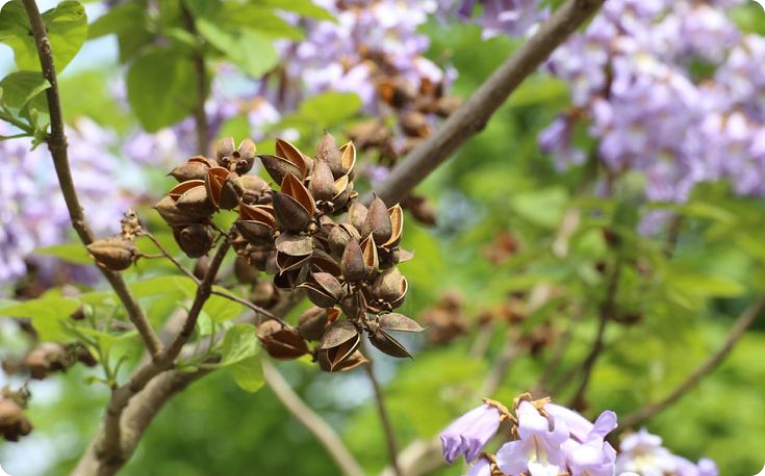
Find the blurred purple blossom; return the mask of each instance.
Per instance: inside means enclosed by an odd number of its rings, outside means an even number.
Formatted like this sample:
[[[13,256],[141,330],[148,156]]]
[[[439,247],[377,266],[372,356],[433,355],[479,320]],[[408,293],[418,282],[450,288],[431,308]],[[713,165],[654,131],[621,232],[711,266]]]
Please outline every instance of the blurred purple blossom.
[[[620,447],[620,452],[616,459],[616,473],[633,472],[645,476],[663,476],[667,474],[675,474],[679,476],[717,476],[719,472],[715,463],[710,459],[702,458],[697,465],[684,458],[675,455],[662,445],[662,438],[648,433],[645,429],[629,435],[622,440]]]
[[[500,424],[500,412],[496,407],[485,404],[468,412],[456,420],[440,434],[444,458],[451,465],[459,456],[464,455],[467,462],[471,462],[477,458],[485,446],[496,434]]]
[[[438,0],[441,16],[456,16],[464,21],[473,21],[483,28],[482,35],[484,39],[500,35],[508,35],[514,37],[520,37],[526,35],[547,13],[539,9],[540,0]],[[474,12],[480,9],[480,14],[474,19]]]

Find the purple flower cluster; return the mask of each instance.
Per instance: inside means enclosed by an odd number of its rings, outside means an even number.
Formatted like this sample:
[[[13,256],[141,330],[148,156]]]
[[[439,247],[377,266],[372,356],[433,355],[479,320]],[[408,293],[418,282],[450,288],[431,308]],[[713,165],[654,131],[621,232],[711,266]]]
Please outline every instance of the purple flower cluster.
[[[450,425],[440,436],[445,460],[451,464],[462,454],[468,463],[476,461],[468,475],[491,475],[493,466],[504,474],[515,476],[523,474],[556,476],[567,472],[573,476],[613,476],[617,452],[603,438],[616,427],[616,415],[609,411],[604,412],[593,424],[577,413],[565,408],[542,400],[538,401],[522,400],[515,409],[515,416],[510,415],[506,408],[490,402],[467,413]],[[486,445],[496,434],[502,421],[513,422],[512,440],[505,444],[493,455],[480,456]]]
[[[684,202],[695,185],[705,181],[729,180],[738,195],[764,195],[765,189],[765,74],[760,66],[765,59],[765,38],[740,32],[727,15],[727,8],[743,2],[739,0],[696,1],[686,0],[610,0],[583,33],[574,36],[554,54],[548,64],[549,71],[569,84],[573,107],[554,121],[539,137],[540,149],[553,155],[559,167],[583,162],[586,155],[573,144],[573,131],[577,124],[584,123],[590,136],[598,140],[597,158],[609,168],[611,177],[617,177],[629,171],[637,171],[645,177],[645,195],[651,201]]]
[[[367,111],[375,112],[379,104],[377,78],[382,75],[395,75],[405,78],[416,90],[424,78],[436,85],[446,78],[445,72],[422,55],[429,46],[429,39],[417,30],[435,10],[436,6],[432,0],[374,0],[362,2],[352,2],[336,0],[314,0],[336,18],[336,22],[324,21],[305,21],[306,38],[298,42],[284,42],[279,45],[285,70],[277,91],[266,82],[262,84],[262,94],[283,111],[294,108],[304,97],[327,91],[352,92],[360,97]]]
[[[622,441],[619,454],[604,438],[618,426],[615,412],[605,411],[592,423],[578,413],[559,405],[550,403],[549,399],[533,401],[527,398],[516,399],[513,413],[497,402],[487,400],[485,404],[470,411],[455,421],[440,434],[444,458],[450,465],[463,455],[466,462],[473,463],[467,476],[490,476],[499,473],[510,476],[557,476],[564,473],[573,476],[718,476],[717,468],[713,461],[704,458],[695,464],[670,452],[661,445],[662,439],[643,431],[628,436]],[[502,422],[510,423],[510,441],[501,446],[495,454],[481,453],[499,430]]]
[[[482,32],[484,39],[499,35],[507,35],[515,37],[525,36],[537,22],[545,16],[546,12],[539,10],[540,0],[438,0],[440,13],[444,16],[455,16],[464,21],[472,21],[474,13],[480,3],[480,13],[475,19],[475,23],[483,28]]]
[[[639,432],[629,435],[622,440],[620,447],[620,452],[616,459],[616,473],[623,476],[627,474],[636,474],[642,476],[662,476],[666,475],[689,476],[717,476],[719,472],[715,462],[707,458],[703,458],[696,464],[672,453],[662,445],[662,440],[659,436],[653,435],[643,429]]]
[[[0,172],[0,283],[7,284],[25,274],[27,270],[26,260],[35,248],[67,242],[71,227],[67,210],[55,174],[49,152],[44,145],[32,151],[29,138],[19,138],[0,142],[0,155],[4,160]],[[116,232],[120,223],[118,219],[132,201],[122,186],[122,177],[126,176],[124,166],[109,150],[115,144],[115,137],[89,120],[81,119],[67,131],[69,146],[69,156],[73,177],[86,213],[96,233]],[[0,133],[9,134],[7,126],[3,125]]]

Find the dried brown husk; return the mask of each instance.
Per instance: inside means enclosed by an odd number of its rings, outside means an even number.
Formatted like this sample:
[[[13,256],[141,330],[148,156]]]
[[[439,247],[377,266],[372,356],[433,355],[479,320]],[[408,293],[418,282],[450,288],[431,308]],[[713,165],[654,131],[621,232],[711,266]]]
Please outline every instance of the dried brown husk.
[[[307,342],[293,326],[274,320],[269,320],[260,324],[257,331],[257,335],[263,347],[271,357],[278,359],[287,360],[295,359],[301,357],[309,352]]]
[[[198,185],[182,193],[176,201],[175,205],[180,212],[189,216],[200,218],[206,218],[215,213],[216,207],[209,198],[208,194],[204,186]]]
[[[378,323],[380,329],[387,331],[405,332],[416,333],[424,331],[424,329],[414,320],[402,314],[396,313],[388,313],[379,316]]]
[[[228,169],[217,166],[209,169],[205,181],[205,188],[206,188],[209,200],[213,203],[216,208],[222,208],[222,196],[224,192],[224,187],[231,173]]]
[[[374,241],[377,245],[384,245],[391,238],[393,230],[391,217],[385,204],[380,198],[376,197],[369,206],[365,218],[359,231],[364,237],[372,233]]]
[[[357,282],[362,280],[366,277],[367,271],[362,250],[359,244],[356,240],[350,240],[346,246],[342,256],[340,264],[343,276],[348,282]]]
[[[317,160],[314,164],[314,166],[310,176],[310,180],[308,189],[315,200],[330,201],[335,197],[334,188],[335,180],[329,165],[323,160]]]
[[[343,175],[342,163],[341,158],[341,153],[338,147],[335,138],[329,133],[326,131],[317,149],[316,154],[317,162],[324,161],[329,167],[334,177],[338,177]]]
[[[362,253],[365,270],[365,277],[373,277],[379,270],[379,259],[376,245],[371,232],[362,242],[360,246]]]
[[[300,150],[288,141],[277,138],[275,146],[276,155],[285,159],[299,168],[301,175],[298,177],[303,180],[307,177],[309,172],[311,163],[309,158],[304,155]]]
[[[342,175],[347,175],[351,181],[354,177],[355,171],[355,167],[357,158],[357,154],[356,149],[353,142],[349,142],[340,147],[341,157]]]
[[[214,234],[212,228],[206,225],[200,224],[192,224],[182,227],[174,227],[173,231],[175,239],[182,251],[190,258],[199,258],[207,254],[214,244]]]
[[[334,306],[343,294],[342,288],[340,283],[335,277],[328,273],[320,272],[316,272],[311,274],[310,280],[298,286],[306,289],[308,296],[312,303],[319,307],[328,308]]]
[[[280,252],[290,256],[299,257],[310,255],[313,250],[313,240],[309,235],[287,232],[281,234],[275,241],[276,249]]]
[[[259,157],[266,171],[277,184],[281,184],[287,175],[293,175],[302,181],[304,178],[301,168],[295,164],[284,158],[271,155],[260,155]]]
[[[86,247],[90,255],[99,265],[112,271],[121,271],[127,269],[138,259],[139,253],[133,242],[119,237],[113,237],[94,241]]]
[[[331,252],[337,256],[341,256],[350,240],[360,240],[360,235],[356,228],[349,224],[340,224],[333,227],[328,236],[327,242],[330,248]]]
[[[311,222],[311,216],[302,204],[290,195],[284,193],[274,192],[273,197],[273,205],[277,228],[281,231],[289,231],[300,232],[306,230]]]
[[[352,354],[348,355],[344,360],[337,362],[334,366],[330,364],[329,356],[330,352],[326,350],[320,350],[317,354],[317,360],[320,367],[323,371],[330,372],[342,372],[351,370],[369,362],[369,361],[359,350],[355,350]]]
[[[313,216],[316,211],[316,204],[314,198],[306,187],[295,177],[291,175],[287,175],[281,185],[281,192],[289,195],[298,201],[304,208],[307,212],[309,216]]]
[[[378,329],[368,334],[370,343],[382,352],[393,357],[400,358],[412,358],[412,356],[404,346],[394,338],[382,330]]]

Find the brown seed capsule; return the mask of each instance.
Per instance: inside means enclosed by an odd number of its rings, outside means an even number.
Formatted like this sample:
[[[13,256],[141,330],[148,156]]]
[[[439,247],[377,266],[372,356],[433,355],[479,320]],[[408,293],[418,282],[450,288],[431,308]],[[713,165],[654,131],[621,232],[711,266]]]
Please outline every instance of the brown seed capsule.
[[[363,318],[370,306],[368,304],[362,292],[357,292],[341,298],[338,304],[341,309],[349,318],[358,319]]]
[[[396,267],[392,267],[385,270],[374,282],[372,286],[372,294],[377,298],[385,302],[394,302],[401,298],[403,293],[405,293],[405,279]]]
[[[372,277],[376,275],[379,270],[379,259],[377,249],[371,233],[361,242],[360,246],[362,253],[366,276],[367,277]]]
[[[316,151],[316,158],[318,162],[324,162],[328,165],[332,175],[336,178],[340,177],[343,173],[340,150],[338,148],[335,138],[329,133],[326,131]]]
[[[275,214],[277,228],[281,231],[291,231],[300,232],[306,230],[311,221],[311,216],[305,208],[294,198],[288,194],[275,192],[273,195],[273,206]]]
[[[302,181],[303,177],[301,168],[284,158],[271,155],[260,155],[259,157],[264,167],[267,172],[277,184],[281,184],[287,175],[293,175]]]
[[[229,167],[230,169],[240,175],[245,175],[253,168],[256,149],[256,145],[251,139],[244,139],[240,144],[238,149],[234,153],[232,157],[232,163]]]
[[[259,280],[260,271],[251,266],[247,260],[240,256],[236,256],[234,263],[234,275],[240,284],[253,285],[257,284]]]
[[[168,225],[179,225],[192,222],[197,218],[190,216],[190,215],[179,210],[176,204],[176,200],[167,194],[154,206],[155,209],[165,221]]]
[[[349,321],[345,320],[336,321],[329,326],[323,336],[319,348],[320,351],[327,351],[325,356],[327,365],[329,371],[334,371],[340,364],[351,356],[357,349],[360,343],[360,335],[355,325]]]
[[[295,165],[300,169],[300,174],[299,179],[304,180],[308,175],[311,165],[310,159],[303,154],[300,150],[288,141],[277,138],[275,145],[276,156],[283,158]]]
[[[0,402],[0,432],[7,441],[18,441],[20,437],[28,435],[32,430],[32,425],[24,414],[21,406],[12,400],[3,398]]]
[[[421,113],[416,111],[407,111],[400,115],[399,119],[399,123],[404,133],[409,136],[423,138],[428,137],[432,132],[432,128],[428,122],[427,117]]]
[[[285,232],[280,235],[275,241],[276,249],[280,252],[290,256],[303,257],[311,254],[313,250],[313,241],[311,237],[307,235]]]
[[[45,379],[51,372],[64,371],[70,364],[66,349],[63,345],[57,343],[47,342],[39,343],[24,359],[24,365],[30,373],[31,378],[39,380]]]
[[[337,256],[341,256],[343,253],[349,241],[354,240],[360,240],[360,234],[351,224],[341,224],[333,227],[329,234],[327,239],[331,252]]]
[[[299,318],[298,330],[303,337],[308,340],[315,341],[321,340],[328,322],[328,310],[314,306],[302,313]]]
[[[350,240],[344,250],[341,260],[341,268],[344,278],[350,282],[357,282],[362,280],[366,277],[367,271],[362,250],[359,244],[356,240]]]
[[[402,235],[404,223],[403,215],[403,211],[400,205],[397,204],[387,210],[391,221],[391,236],[382,246],[389,249],[399,244]]]
[[[378,322],[380,329],[387,331],[408,332],[413,333],[422,332],[424,329],[414,320],[408,317],[398,313],[389,313],[379,316]]]
[[[183,182],[191,180],[204,180],[208,169],[209,169],[209,165],[201,161],[189,161],[176,167],[170,172],[170,175],[180,182]]]
[[[435,209],[431,203],[426,197],[419,195],[411,195],[405,200],[405,205],[415,219],[422,224],[429,226],[435,226],[437,222],[437,214]]]
[[[460,107],[462,103],[462,99],[456,96],[444,96],[439,99],[436,104],[435,113],[441,117],[448,117],[453,113]]]
[[[360,203],[357,202],[352,204],[349,210],[348,214],[348,218],[350,222],[357,230],[361,231],[364,226],[368,212],[367,207]],[[368,233],[364,235],[365,237]]]
[[[380,329],[369,332],[368,337],[371,344],[384,353],[393,357],[400,358],[412,358],[412,356],[404,346],[394,338],[387,333]]]
[[[189,216],[197,218],[205,218],[210,216],[216,211],[216,207],[210,199],[209,201],[208,192],[204,186],[200,185],[192,188],[182,194],[176,201],[176,206],[180,212]]]
[[[235,150],[235,143],[233,137],[226,137],[219,141],[216,147],[216,159],[219,166],[224,167],[224,160],[230,157],[234,154]]]
[[[307,212],[309,216],[313,216],[316,211],[316,206],[315,201],[308,189],[304,186],[302,182],[292,175],[287,175],[281,185],[280,191],[290,196],[299,202]]]
[[[341,372],[351,370],[369,362],[369,360],[358,350],[356,350],[342,360],[333,364],[330,360],[330,356],[336,357],[338,353],[333,353],[327,350],[319,350],[317,353],[317,361],[321,369],[326,372]]]
[[[383,245],[391,238],[392,232],[392,222],[386,205],[381,199],[376,197],[371,203],[362,226],[359,230],[362,236],[373,235],[374,242],[378,245]]]
[[[326,308],[333,306],[342,296],[343,292],[341,284],[334,276],[328,273],[320,272],[311,273],[310,281],[304,283],[299,286],[307,289],[308,296],[312,303],[319,307]]]
[[[355,171],[355,167],[357,156],[356,149],[353,142],[349,142],[340,147],[341,157],[342,171],[342,175],[347,175],[352,180],[354,176]]]
[[[206,254],[212,248],[214,241],[214,235],[211,227],[201,224],[192,224],[182,227],[174,227],[173,232],[175,239],[182,251],[190,258],[198,258]]]
[[[334,186],[335,180],[328,164],[322,160],[317,160],[314,165],[313,169],[310,176],[309,189],[314,199],[324,201],[331,201],[335,194],[334,191]]]
[[[231,172],[225,168],[221,167],[212,167],[208,172],[205,179],[205,188],[209,199],[216,209],[221,207],[221,203],[224,186]]]
[[[92,258],[101,266],[113,271],[121,271],[127,269],[137,260],[140,255],[133,242],[119,237],[113,237],[95,241],[86,247]]]
[[[274,320],[269,320],[260,324],[257,331],[257,335],[263,347],[272,358],[289,360],[298,358],[308,353],[309,349],[305,340],[299,333],[297,329],[285,323]]]

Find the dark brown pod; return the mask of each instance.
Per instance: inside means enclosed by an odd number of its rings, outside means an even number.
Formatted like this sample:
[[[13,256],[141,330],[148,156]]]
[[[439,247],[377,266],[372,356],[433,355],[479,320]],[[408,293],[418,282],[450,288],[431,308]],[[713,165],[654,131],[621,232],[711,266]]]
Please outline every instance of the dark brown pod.
[[[307,212],[309,216],[313,216],[316,211],[316,206],[315,201],[308,189],[304,186],[302,182],[292,175],[287,175],[281,185],[280,191],[289,195],[299,202]]]
[[[326,309],[314,306],[302,313],[299,317],[298,330],[305,339],[312,341],[317,341],[321,340],[328,322],[328,314]]]
[[[349,241],[354,240],[360,240],[360,234],[351,224],[341,224],[333,227],[328,236],[327,241],[330,247],[332,253],[338,256],[342,255]]]
[[[96,261],[98,265],[113,271],[121,271],[130,267],[139,258],[139,253],[133,242],[119,237],[114,237],[95,241],[86,247],[92,258]]]
[[[236,220],[235,225],[240,234],[249,242],[255,244],[264,244],[270,242],[273,234],[274,230],[269,224],[254,220],[246,220],[248,221]]]
[[[393,357],[400,358],[412,358],[412,356],[404,346],[394,338],[382,330],[378,329],[368,334],[370,343],[382,352]]]
[[[355,325],[349,321],[343,320],[333,322],[328,328],[323,335],[319,349],[321,351],[326,351],[326,362],[329,371],[335,371],[343,361],[349,358],[357,349],[360,343],[360,335]]]
[[[280,252],[290,256],[299,257],[303,257],[311,254],[313,250],[313,241],[310,236],[307,235],[285,232],[278,237],[275,242],[276,249]]]
[[[416,111],[407,111],[400,115],[399,119],[399,123],[404,133],[409,136],[423,138],[428,137],[432,132],[432,128],[428,122],[427,117],[421,113]]]
[[[326,372],[339,372],[351,370],[369,362],[369,360],[358,350],[356,350],[342,360],[333,363],[330,356],[336,358],[338,354],[327,350],[320,350],[317,354],[317,361],[321,369]]]
[[[209,165],[201,161],[189,161],[176,167],[170,172],[170,175],[180,182],[183,182],[191,180],[204,180],[208,169],[209,169]]]
[[[278,359],[289,360],[298,358],[308,353],[309,351],[306,341],[299,333],[297,329],[285,323],[274,320],[269,320],[260,324],[257,331],[257,335],[263,347],[271,357]]]
[[[193,224],[182,227],[173,227],[174,236],[179,246],[189,258],[199,258],[205,255],[212,248],[214,241],[214,235],[211,227],[201,224]]]
[[[379,270],[379,259],[376,245],[374,241],[371,232],[370,235],[362,241],[360,245],[365,269],[365,277],[371,278],[375,276]]]
[[[247,260],[241,256],[236,256],[234,263],[234,275],[240,284],[253,285],[257,284],[259,280],[260,271],[252,266]]]
[[[66,349],[63,345],[51,342],[42,342],[35,346],[26,356],[23,363],[29,372],[32,379],[42,380],[46,378],[50,373],[60,371],[65,371],[70,364]]]
[[[300,171],[300,176],[297,177],[302,181],[307,177],[310,170],[311,164],[310,159],[303,154],[300,150],[288,141],[277,138],[275,142],[275,148],[276,156],[281,157],[298,167]]]
[[[317,149],[316,154],[317,163],[323,161],[328,165],[331,172],[335,178],[339,178],[343,173],[341,158],[341,153],[337,146],[337,143],[334,137],[326,131]]]
[[[286,272],[302,268],[310,261],[310,255],[300,256],[291,256],[277,251],[276,256],[276,264],[279,274],[282,274]]]
[[[225,168],[221,167],[212,167],[208,172],[205,179],[205,186],[209,200],[211,201],[216,208],[220,208],[222,197],[224,190],[224,186],[231,172]]]
[[[28,435],[32,430],[32,425],[23,413],[22,407],[12,400],[3,398],[0,402],[0,432],[7,441],[17,442],[20,437]]]
[[[368,307],[366,299],[360,291],[343,297],[338,303],[343,313],[350,318],[357,319],[364,316]]]
[[[240,144],[237,150],[233,154],[230,162],[229,169],[240,175],[245,175],[251,170],[254,164],[256,149],[255,143],[249,139],[244,139]]]
[[[344,278],[350,282],[357,282],[362,280],[367,276],[367,271],[362,250],[359,244],[356,240],[350,240],[346,246],[341,259],[341,268]]]
[[[216,148],[216,160],[218,165],[222,167],[226,167],[226,159],[230,157],[234,154],[235,150],[235,143],[233,137],[227,137],[222,139],[217,143]]]
[[[292,175],[301,180],[303,179],[301,169],[296,165],[283,158],[271,155],[261,155],[258,156],[267,172],[277,184],[281,184],[283,181],[285,176]]]
[[[186,224],[195,221],[196,218],[182,212],[176,205],[176,201],[170,195],[165,195],[160,201],[155,204],[154,209],[156,210],[166,223],[172,226],[177,225]]]
[[[365,219],[362,224],[362,226],[359,230],[362,236],[373,235],[374,242],[378,245],[383,245],[392,237],[392,224],[391,217],[385,204],[380,198],[376,197],[370,205],[367,211]]]
[[[309,299],[317,306],[324,308],[332,307],[339,300],[343,293],[341,284],[335,277],[328,273],[320,272],[311,273],[310,281],[302,284],[299,286],[306,289]]]
[[[181,213],[198,218],[205,218],[210,216],[216,211],[216,207],[209,198],[206,188],[202,185],[198,185],[183,193],[176,201],[176,207]]]
[[[356,228],[360,232],[364,226],[368,212],[367,207],[357,201],[350,206],[348,213],[348,218],[352,226]],[[367,234],[361,235],[363,236],[369,235]]]
[[[329,165],[324,160],[317,160],[310,175],[310,180],[308,189],[311,193],[314,199],[324,201],[331,201],[335,195],[334,188],[335,179]]]
[[[274,192],[273,197],[273,205],[277,228],[281,231],[293,231],[298,232],[306,230],[311,221],[311,216],[302,204],[290,195],[283,193]]]
[[[396,266],[387,269],[381,274],[377,278],[372,285],[372,294],[377,298],[386,302],[394,302],[401,298],[406,290],[405,279]]]

